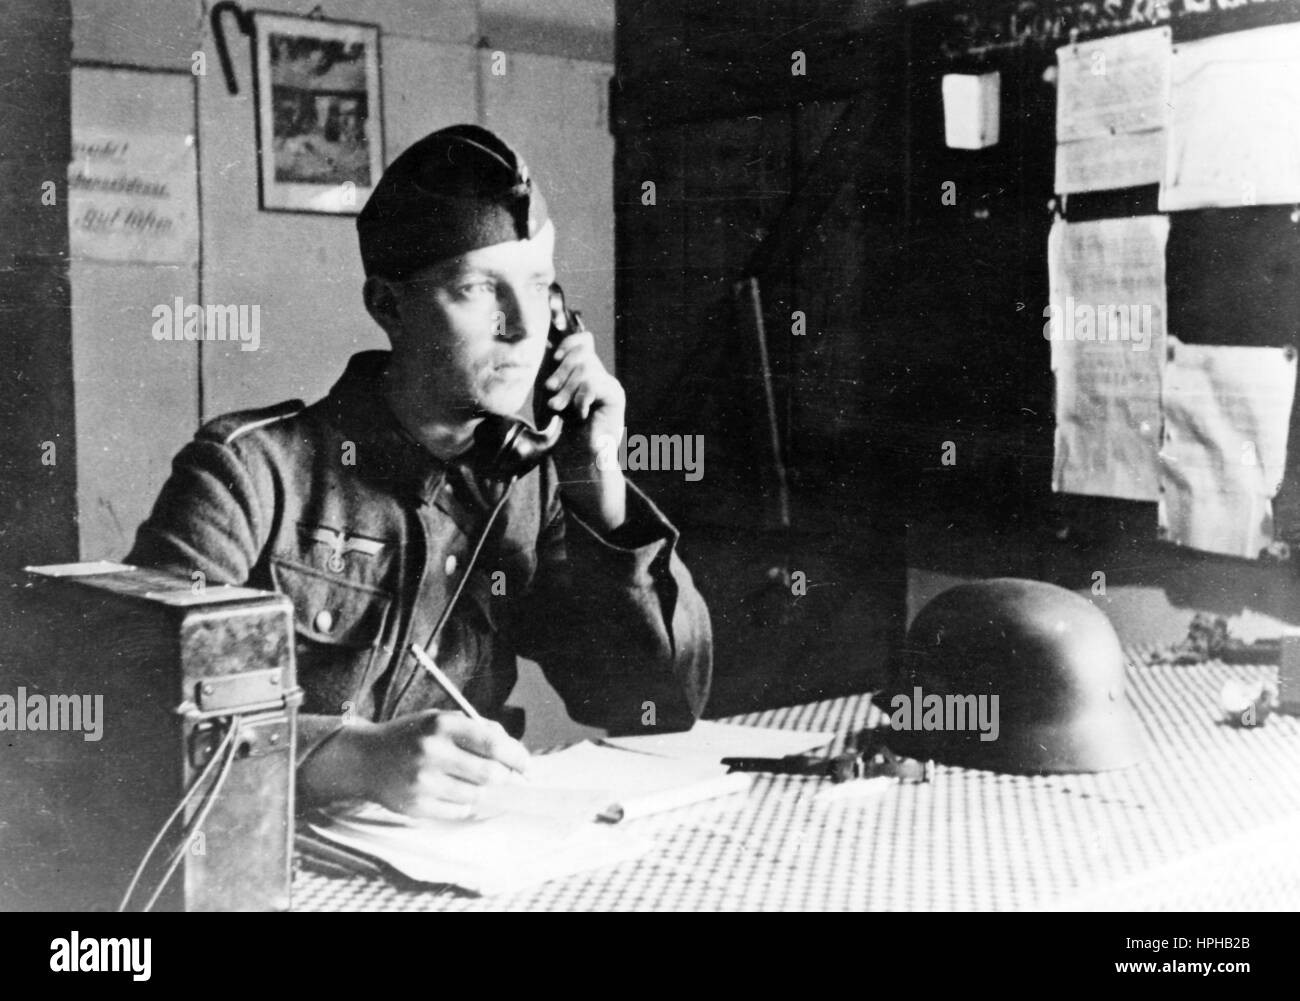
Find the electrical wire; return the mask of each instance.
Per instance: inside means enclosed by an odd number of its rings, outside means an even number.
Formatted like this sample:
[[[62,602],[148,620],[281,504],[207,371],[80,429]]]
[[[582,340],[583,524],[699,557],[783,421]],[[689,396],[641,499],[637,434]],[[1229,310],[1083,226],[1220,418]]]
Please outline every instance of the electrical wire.
[[[137,867],[118,907],[118,912],[124,912],[148,863],[167,831],[189,802],[219,764],[223,750],[233,742],[234,726],[232,725],[218,746],[211,759],[204,767],[200,774],[184,794],[153,839]]]
[[[443,610],[423,648],[432,658],[436,659],[436,642],[450,614],[457,602],[479,557],[480,553],[495,522],[508,499],[518,476],[510,478],[500,499],[493,508],[473,550],[455,590]],[[421,667],[408,676],[397,697],[392,704],[395,710],[405,696],[415,678],[423,672]]]
[[[216,802],[223,787],[230,774],[231,768],[237,756],[237,737],[241,727],[241,716],[233,717],[229,734],[231,739],[221,770],[193,823],[186,828],[171,862],[162,878],[144,908],[145,913],[150,911],[172,877],[188,849],[194,832],[200,830]]]

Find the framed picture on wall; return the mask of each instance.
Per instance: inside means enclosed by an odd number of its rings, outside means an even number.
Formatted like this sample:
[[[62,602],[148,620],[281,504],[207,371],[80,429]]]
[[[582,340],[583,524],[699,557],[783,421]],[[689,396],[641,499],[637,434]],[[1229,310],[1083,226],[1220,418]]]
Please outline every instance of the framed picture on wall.
[[[357,215],[384,169],[379,36],[378,25],[260,13],[255,13],[255,44],[260,206],[263,210]]]

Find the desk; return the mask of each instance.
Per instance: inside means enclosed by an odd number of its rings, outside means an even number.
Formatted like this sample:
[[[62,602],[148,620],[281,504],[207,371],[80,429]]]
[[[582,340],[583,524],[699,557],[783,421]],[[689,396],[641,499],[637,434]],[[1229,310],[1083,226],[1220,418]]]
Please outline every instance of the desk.
[[[643,858],[503,896],[477,899],[451,891],[410,891],[367,876],[339,879],[301,870],[294,881],[295,910],[445,911],[450,910],[1275,910],[1300,908],[1300,718],[1273,715],[1264,726],[1247,731],[1218,723],[1218,692],[1228,678],[1257,678],[1277,668],[1236,665],[1142,666],[1147,648],[1129,648],[1129,696],[1144,726],[1150,756],[1136,767],[1105,774],[1027,777],[940,766],[931,785],[900,785],[881,796],[826,805],[813,800],[824,779],[759,775],[749,794],[635,822],[656,839],[657,848]],[[730,718],[732,722],[836,732],[842,737],[880,718],[865,694]]]

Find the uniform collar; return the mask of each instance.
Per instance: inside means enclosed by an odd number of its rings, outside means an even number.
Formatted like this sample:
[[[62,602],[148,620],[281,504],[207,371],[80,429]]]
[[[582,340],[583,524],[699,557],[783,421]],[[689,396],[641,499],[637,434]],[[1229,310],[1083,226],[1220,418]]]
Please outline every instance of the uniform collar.
[[[491,485],[481,483],[472,470],[473,452],[450,463],[441,460],[421,444],[402,427],[388,405],[383,393],[383,376],[391,355],[389,351],[368,351],[353,355],[343,374],[323,402],[330,422],[355,444],[354,459],[357,473],[365,479],[382,482],[395,492],[414,497],[424,503],[433,503],[454,517],[466,513],[447,495],[451,493],[470,508],[484,508],[492,494]]]

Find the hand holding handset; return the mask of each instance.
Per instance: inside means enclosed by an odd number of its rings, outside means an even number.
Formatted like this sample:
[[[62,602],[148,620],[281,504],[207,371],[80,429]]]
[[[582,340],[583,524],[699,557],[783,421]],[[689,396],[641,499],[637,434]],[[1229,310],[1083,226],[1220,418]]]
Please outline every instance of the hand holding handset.
[[[568,308],[562,287],[556,281],[550,285],[550,301],[551,323],[548,335],[548,347],[534,389],[534,416],[539,427],[544,421],[553,422],[557,415],[548,408],[546,401],[552,393],[545,386],[545,382],[557,371],[559,364],[554,357],[554,353],[564,339],[572,333],[586,330],[579,312]],[[566,422],[580,422],[581,415],[576,405],[572,401],[559,416]]]
[[[482,473],[499,480],[510,480],[524,475],[542,462],[558,441],[565,421],[576,419],[576,408],[571,403],[562,414],[552,414],[545,430],[539,431],[517,416],[484,413],[475,433],[476,447],[483,459]],[[550,412],[545,402],[549,393],[544,383],[558,367],[553,355],[560,342],[572,332],[584,330],[580,314],[568,309],[562,288],[557,282],[550,285],[551,322],[546,353],[534,390],[534,413],[539,419]]]

